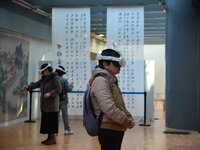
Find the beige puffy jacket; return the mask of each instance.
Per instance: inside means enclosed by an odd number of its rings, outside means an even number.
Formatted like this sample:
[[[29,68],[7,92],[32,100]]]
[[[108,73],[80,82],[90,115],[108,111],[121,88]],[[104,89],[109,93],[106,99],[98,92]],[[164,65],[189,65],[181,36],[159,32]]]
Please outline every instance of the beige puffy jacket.
[[[98,68],[93,71],[93,77],[98,73],[102,72],[106,74],[106,78],[101,76],[96,77],[93,81],[92,84],[91,96],[93,105],[95,110],[95,113],[98,117],[100,113],[102,110],[104,114],[103,119],[101,124],[101,128],[121,131],[125,131],[128,127],[130,123],[130,121],[134,119],[133,118],[126,108],[125,105],[121,92],[118,86],[116,77],[110,74],[104,69],[102,69]],[[112,91],[110,88],[110,82],[111,80],[111,85]]]

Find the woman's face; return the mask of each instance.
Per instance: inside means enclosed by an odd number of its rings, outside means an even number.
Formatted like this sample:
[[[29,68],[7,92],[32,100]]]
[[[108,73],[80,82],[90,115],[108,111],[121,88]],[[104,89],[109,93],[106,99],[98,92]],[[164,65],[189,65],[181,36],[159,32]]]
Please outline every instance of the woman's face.
[[[45,77],[49,75],[49,72],[47,68],[46,70],[42,71],[42,75],[45,76]]]
[[[114,76],[115,76],[115,75],[120,73],[120,68],[119,63],[117,66],[116,63],[111,62],[106,68],[107,71]]]

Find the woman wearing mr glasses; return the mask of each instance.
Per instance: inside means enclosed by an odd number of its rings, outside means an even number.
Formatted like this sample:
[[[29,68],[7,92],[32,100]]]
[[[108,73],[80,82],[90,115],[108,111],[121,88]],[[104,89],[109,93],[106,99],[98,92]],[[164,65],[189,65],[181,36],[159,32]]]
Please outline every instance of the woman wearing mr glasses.
[[[58,133],[58,122],[59,102],[59,94],[61,93],[62,89],[61,85],[58,78],[57,73],[53,72],[53,69],[50,64],[44,63],[46,64],[41,65],[39,72],[42,74],[41,79],[36,82],[32,82],[31,84],[27,85],[24,86],[25,89],[30,90],[38,88],[42,89],[41,90],[40,104],[41,110],[41,120],[40,133],[44,134],[48,134],[47,138],[41,142],[41,144],[48,145],[56,144],[55,135],[56,134]]]
[[[115,50],[111,49],[106,49],[101,52],[102,53],[97,55],[97,60],[99,61],[98,68],[94,69],[92,77],[95,77],[92,82],[91,97],[96,116],[99,116],[102,111],[103,113],[103,118],[101,123],[98,137],[99,143],[101,147],[101,150],[120,150],[125,131],[129,128],[129,129],[133,128],[135,124],[133,117],[126,108],[118,83],[116,75],[120,73],[120,69],[125,66],[125,60],[119,52]],[[104,74],[104,76],[97,76],[97,74]]]

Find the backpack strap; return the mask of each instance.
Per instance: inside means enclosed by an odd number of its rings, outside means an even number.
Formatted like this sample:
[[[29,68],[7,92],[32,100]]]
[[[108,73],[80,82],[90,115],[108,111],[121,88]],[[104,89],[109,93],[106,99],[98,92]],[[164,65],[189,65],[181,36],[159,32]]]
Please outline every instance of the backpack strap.
[[[101,111],[98,119],[99,124],[99,128],[100,127],[103,117],[104,113]]]

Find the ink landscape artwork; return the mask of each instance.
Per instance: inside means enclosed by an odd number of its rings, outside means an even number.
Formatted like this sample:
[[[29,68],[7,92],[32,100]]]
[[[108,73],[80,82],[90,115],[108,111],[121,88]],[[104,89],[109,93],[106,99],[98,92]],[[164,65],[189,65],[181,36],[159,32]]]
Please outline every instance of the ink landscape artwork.
[[[23,39],[0,33],[0,123],[9,121],[28,116],[27,115],[27,92],[23,90],[22,89],[23,85],[27,83],[28,77],[28,60],[29,46],[29,42]]]

